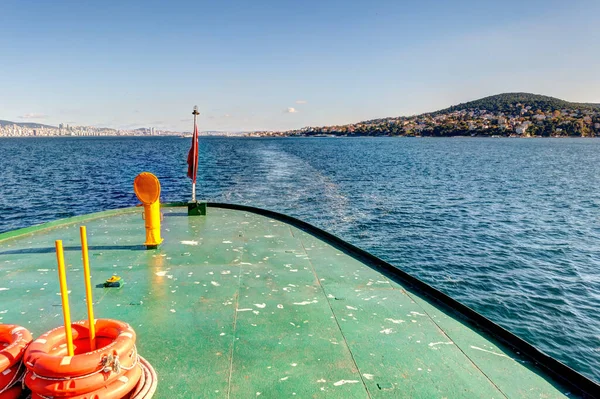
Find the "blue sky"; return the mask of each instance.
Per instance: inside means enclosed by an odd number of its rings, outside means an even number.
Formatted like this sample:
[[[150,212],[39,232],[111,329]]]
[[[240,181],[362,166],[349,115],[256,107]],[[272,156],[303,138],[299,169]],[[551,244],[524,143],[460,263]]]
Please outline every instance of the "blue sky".
[[[151,126],[190,131],[192,106],[198,104],[201,114],[199,127],[203,130],[228,130],[287,129],[319,125],[340,124],[381,117],[416,114],[489,95],[513,91],[536,92],[572,101],[600,102],[600,1],[509,0],[501,1],[399,1],[171,1],[102,1],[96,2],[3,0],[0,4],[0,119],[56,124],[61,123],[119,127]]]

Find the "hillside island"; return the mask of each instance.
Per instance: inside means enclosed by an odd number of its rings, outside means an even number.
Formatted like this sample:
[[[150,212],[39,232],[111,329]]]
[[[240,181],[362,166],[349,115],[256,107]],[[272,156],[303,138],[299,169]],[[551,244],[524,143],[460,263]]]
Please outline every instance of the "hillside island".
[[[216,131],[201,132],[202,136],[287,137],[345,137],[378,136],[436,137],[596,137],[600,136],[600,103],[575,103],[547,96],[527,93],[504,93],[452,106],[439,111],[410,116],[391,117],[369,120],[350,124],[314,127],[310,126],[295,130],[279,131],[230,132]],[[133,129],[115,129],[106,127],[61,125],[53,126],[28,122],[15,122],[0,120],[0,137],[49,137],[72,136],[182,136],[191,133],[168,130],[159,130],[152,127]]]
[[[547,96],[525,93],[504,93],[453,106],[439,111],[412,116],[383,118],[342,125],[303,128],[289,131],[253,132],[248,136],[274,137],[370,136],[448,137],[462,136],[495,137],[600,137],[600,104],[592,103],[574,103]]]

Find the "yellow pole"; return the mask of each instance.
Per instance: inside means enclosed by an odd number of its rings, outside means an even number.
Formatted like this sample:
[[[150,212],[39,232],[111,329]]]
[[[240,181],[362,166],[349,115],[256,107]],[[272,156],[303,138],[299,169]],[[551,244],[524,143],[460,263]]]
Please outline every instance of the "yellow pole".
[[[70,315],[70,311],[68,299],[68,293],[66,277],[64,257],[62,240],[56,240],[55,243],[58,266],[58,271],[61,294],[65,331],[66,333],[68,356],[74,356],[72,333]]]
[[[92,295],[90,271],[88,250],[86,226],[80,226],[80,233],[82,249],[82,253],[84,273],[84,280],[86,292],[86,297],[88,316],[89,331],[90,351],[96,350],[95,339],[95,323],[93,309],[93,302]]]

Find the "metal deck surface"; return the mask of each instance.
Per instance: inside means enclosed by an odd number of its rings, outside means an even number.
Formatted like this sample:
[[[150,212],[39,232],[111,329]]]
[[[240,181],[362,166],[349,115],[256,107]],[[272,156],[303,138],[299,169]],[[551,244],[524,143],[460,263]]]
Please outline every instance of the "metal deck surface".
[[[63,323],[53,240],[62,239],[65,248],[72,317],[74,321],[86,318],[78,225],[87,225],[93,284],[98,284],[117,273],[126,283],[120,288],[94,288],[96,318],[115,318],[130,323],[136,331],[139,352],[154,365],[159,377],[157,398],[318,398],[366,398],[387,397],[410,398],[563,398],[568,392],[514,353],[366,265],[317,238],[287,224],[249,212],[210,208],[207,216],[188,217],[185,208],[164,208],[163,243],[158,250],[145,250],[141,207],[76,218],[51,228],[35,229],[13,237],[0,234],[0,323],[22,324],[36,336]]]

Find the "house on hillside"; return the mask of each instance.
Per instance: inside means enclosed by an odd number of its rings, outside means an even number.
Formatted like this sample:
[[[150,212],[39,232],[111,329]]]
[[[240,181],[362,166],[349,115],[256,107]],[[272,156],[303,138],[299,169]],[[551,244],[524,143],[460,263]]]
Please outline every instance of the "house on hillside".
[[[526,134],[525,133],[527,129],[531,124],[531,122],[524,122],[521,124],[516,126],[515,128],[515,132],[520,135]]]

